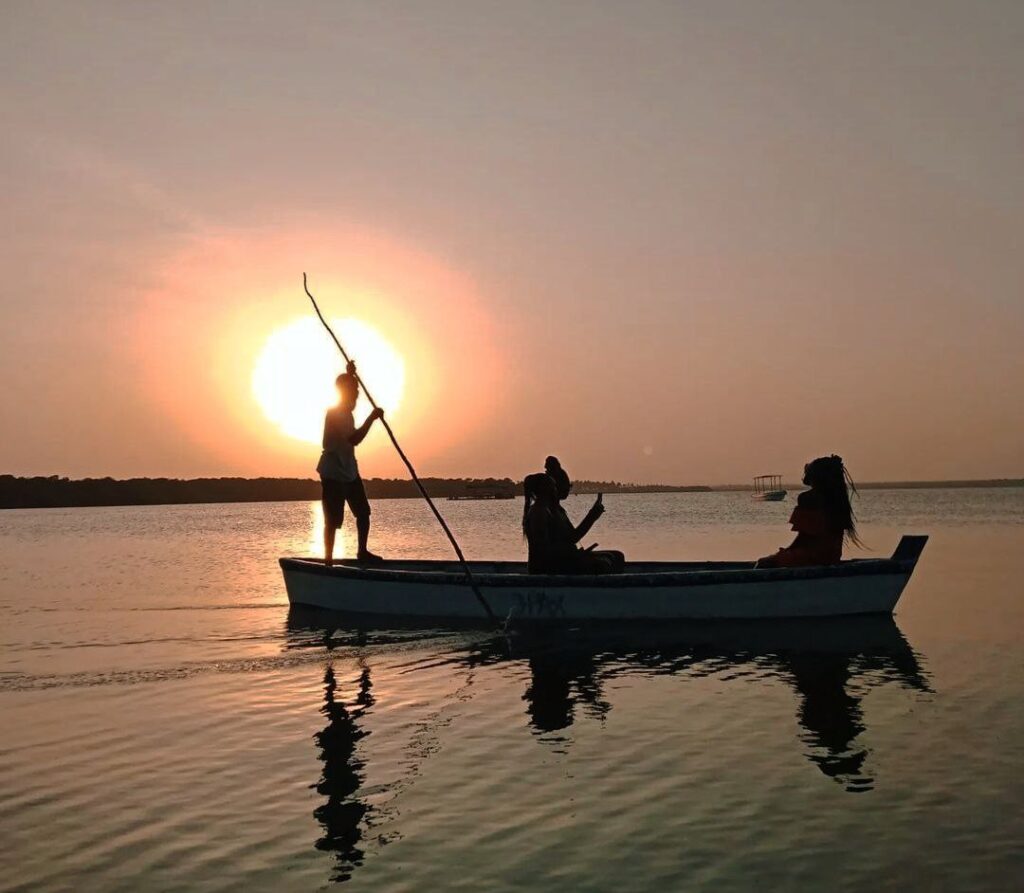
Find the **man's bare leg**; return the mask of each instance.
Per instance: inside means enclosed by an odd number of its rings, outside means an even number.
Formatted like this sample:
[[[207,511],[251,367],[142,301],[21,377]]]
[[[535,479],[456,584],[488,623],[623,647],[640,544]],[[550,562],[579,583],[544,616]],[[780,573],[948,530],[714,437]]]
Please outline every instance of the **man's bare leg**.
[[[370,526],[370,515],[368,514],[356,518],[358,545],[358,550],[357,554],[358,560],[376,562],[382,561],[381,557],[370,552],[367,545]]]
[[[329,524],[325,524],[324,533],[324,549],[325,557],[324,562],[326,567],[331,567],[333,563],[333,553],[336,536],[336,529]]]

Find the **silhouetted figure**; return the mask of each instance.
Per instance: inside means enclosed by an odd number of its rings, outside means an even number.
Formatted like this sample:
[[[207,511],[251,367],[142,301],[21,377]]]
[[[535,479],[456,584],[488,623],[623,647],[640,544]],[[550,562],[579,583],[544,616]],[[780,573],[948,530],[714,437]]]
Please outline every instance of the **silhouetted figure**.
[[[759,559],[756,566],[760,568],[830,565],[841,562],[844,539],[859,545],[850,497],[856,490],[840,456],[833,455],[816,459],[805,466],[803,483],[811,488],[800,494],[789,521],[797,535],[791,545],[780,549],[772,555]]]
[[[552,477],[545,473],[529,474],[524,480],[524,502],[523,531],[528,543],[528,569],[531,574],[598,574],[609,573],[613,570],[610,561],[578,548],[576,530],[559,506],[556,486]]]
[[[602,719],[611,707],[603,700],[600,683],[597,677],[599,666],[598,656],[590,650],[560,650],[556,648],[541,648],[532,652],[529,657],[531,681],[523,697],[527,703],[531,724],[538,733],[549,733],[567,728],[573,724],[575,704],[580,701],[589,706],[591,712]]]
[[[355,448],[363,441],[374,421],[383,417],[383,410],[374,408],[361,426],[356,427],[353,413],[359,394],[359,386],[354,363],[349,362],[346,373],[338,376],[336,383],[340,401],[326,412],[323,436],[323,451],[316,469],[321,477],[324,529],[325,565],[332,566],[336,531],[342,526],[346,501],[351,509],[356,521],[358,544],[357,559],[366,562],[380,562],[381,558],[368,551],[367,545],[371,511],[356,459]]]
[[[531,574],[561,573],[572,572],[566,569],[574,567],[576,547],[571,536],[556,520],[557,496],[554,480],[545,473],[530,474],[523,481],[524,509],[522,525],[528,548],[528,569]]]
[[[356,721],[373,702],[369,668],[364,667],[361,674],[355,709],[350,712],[343,703],[335,699],[337,685],[333,667],[328,666],[325,673],[325,702],[321,710],[329,720],[325,728],[314,736],[321,752],[319,757],[323,764],[322,777],[316,786],[317,792],[326,797],[326,802],[313,811],[325,834],[315,843],[318,849],[336,852],[337,869],[331,880],[340,881],[349,879],[355,867],[361,864],[364,854],[359,845],[362,835],[362,823],[370,808],[355,795],[363,781],[363,763],[356,755],[356,743],[368,733],[359,728]]]
[[[865,729],[860,700],[846,689],[851,677],[851,656],[847,654],[810,654],[788,654],[783,662],[788,665],[795,687],[801,698],[797,719],[805,731],[804,739],[813,749],[807,756],[827,776],[834,779],[851,791],[869,790],[874,779],[863,776],[863,766],[868,753],[865,747],[854,747],[856,739]]]
[[[554,480],[558,499],[556,510],[567,525],[573,529],[576,545],[582,540],[605,511],[602,494],[598,494],[594,504],[579,525],[573,525],[561,503],[567,498],[572,488],[571,480],[557,457],[548,456],[545,462],[545,471]],[[589,549],[582,552],[580,557],[584,565],[590,565],[580,573],[622,573],[625,563],[625,556],[621,551]]]
[[[578,630],[568,637],[563,629],[539,639],[525,629],[511,644],[504,636],[472,641],[446,655],[446,663],[471,669],[527,660],[531,676],[523,696],[528,730],[541,738],[574,725],[580,708],[602,720],[613,707],[602,690],[623,678],[631,679],[630,688],[644,677],[716,678],[734,687],[782,680],[798,698],[796,713],[804,755],[822,773],[853,793],[874,787],[874,778],[865,772],[869,749],[858,742],[867,727],[863,699],[868,692],[893,685],[918,693],[933,691],[919,659],[890,616],[864,616],[837,624],[829,619],[719,624],[658,624]],[[316,738],[324,764],[323,777],[316,789],[328,799],[315,813],[325,832],[317,847],[338,852],[339,877],[346,877],[362,857],[361,830],[375,823],[369,808],[355,797],[364,778],[364,763],[356,757],[358,741],[366,734],[357,722],[372,702],[369,670],[363,670],[352,708],[336,701],[334,674],[329,668],[325,675],[325,704],[321,709],[330,722]],[[336,647],[337,619],[334,613],[291,608],[287,625],[290,648]],[[422,632],[431,643],[436,640],[436,627],[425,621]]]

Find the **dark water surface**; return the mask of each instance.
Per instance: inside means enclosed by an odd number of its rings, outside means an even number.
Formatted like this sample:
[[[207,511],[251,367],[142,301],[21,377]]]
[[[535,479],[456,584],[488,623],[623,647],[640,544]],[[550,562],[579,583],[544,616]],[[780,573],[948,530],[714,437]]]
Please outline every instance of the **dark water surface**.
[[[342,881],[357,890],[918,890],[1012,890],[1024,888],[1024,490],[868,491],[861,498],[864,538],[877,554],[889,554],[901,532],[933,536],[894,619],[594,628],[496,638],[481,630],[355,629],[339,617],[289,609],[275,559],[281,554],[309,554],[320,539],[319,507],[303,503],[8,511],[0,514],[0,830],[0,889],[17,890],[314,890]],[[611,496],[594,538],[637,559],[756,558],[785,542],[788,504],[756,504],[745,493]],[[515,503],[453,502],[442,505],[472,558],[512,558],[522,555]],[[447,557],[446,547],[423,506],[411,500],[376,503],[374,544],[391,557]],[[590,502],[582,497],[569,510],[580,516]]]

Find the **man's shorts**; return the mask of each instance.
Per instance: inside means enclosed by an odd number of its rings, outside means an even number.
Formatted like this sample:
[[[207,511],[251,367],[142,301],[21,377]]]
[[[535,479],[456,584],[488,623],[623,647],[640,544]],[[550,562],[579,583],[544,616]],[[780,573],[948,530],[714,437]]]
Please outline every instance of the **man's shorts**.
[[[371,510],[365,491],[362,479],[358,478],[350,482],[345,482],[322,478],[322,502],[325,522],[326,526],[336,529],[340,528],[343,521],[346,501],[356,519],[369,517]]]

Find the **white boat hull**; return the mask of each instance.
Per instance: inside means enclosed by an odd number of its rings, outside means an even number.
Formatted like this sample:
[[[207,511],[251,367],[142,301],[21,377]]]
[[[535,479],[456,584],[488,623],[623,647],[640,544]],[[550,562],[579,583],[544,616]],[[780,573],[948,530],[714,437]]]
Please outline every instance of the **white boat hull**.
[[[500,617],[527,620],[626,620],[795,618],[869,614],[891,614],[913,571],[927,537],[904,537],[892,558],[852,561],[829,567],[755,570],[751,563],[642,563],[627,566],[627,573],[611,576],[530,576],[521,564],[496,562],[470,562],[476,581],[493,612]],[[456,563],[448,562],[389,562],[379,567],[361,567],[349,561],[329,568],[316,559],[284,558],[280,560],[290,603],[357,614],[411,618],[480,619],[484,612]]]

